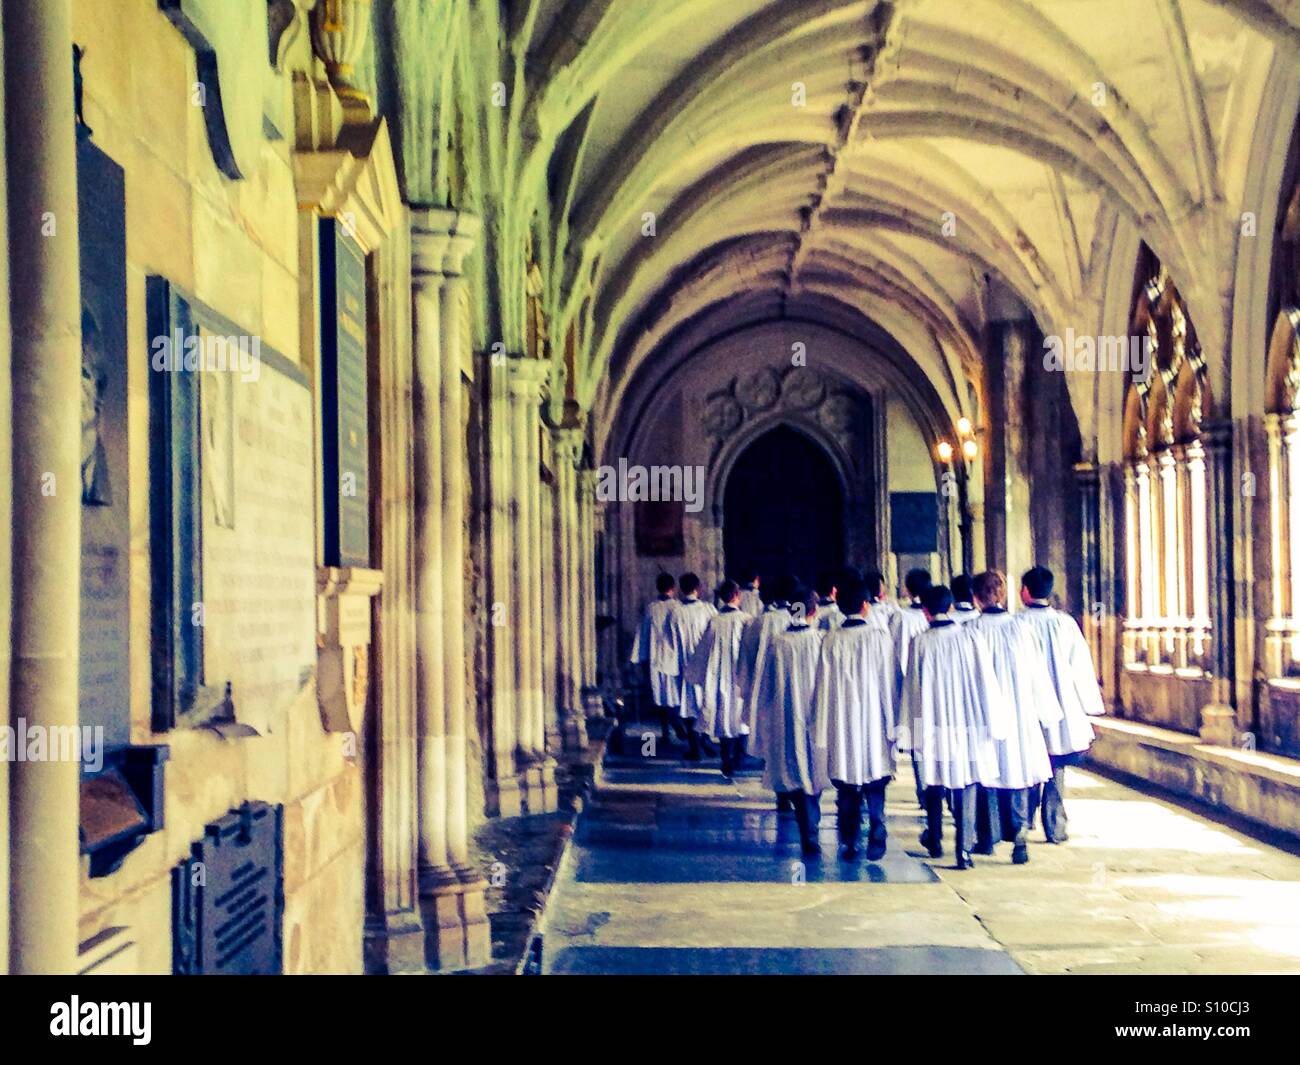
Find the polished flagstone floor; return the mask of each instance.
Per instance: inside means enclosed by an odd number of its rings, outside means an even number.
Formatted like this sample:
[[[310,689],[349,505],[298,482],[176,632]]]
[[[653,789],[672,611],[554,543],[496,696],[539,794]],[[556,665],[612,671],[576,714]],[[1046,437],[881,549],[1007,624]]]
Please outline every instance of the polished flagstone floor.
[[[543,971],[554,973],[1293,973],[1300,974],[1300,858],[1171,803],[1078,768],[1069,771],[1070,842],[1047,846],[1039,828],[1031,836],[1031,863],[1011,866],[1008,843],[967,871],[954,870],[951,824],[946,829],[946,857],[932,861],[917,842],[921,821],[907,764],[888,790],[889,850],[881,863],[843,862],[837,857],[833,793],[823,796],[822,861],[803,862],[793,819],[780,817],[756,775],[726,782],[712,762],[694,766],[671,759],[609,758],[560,873],[544,924]]]

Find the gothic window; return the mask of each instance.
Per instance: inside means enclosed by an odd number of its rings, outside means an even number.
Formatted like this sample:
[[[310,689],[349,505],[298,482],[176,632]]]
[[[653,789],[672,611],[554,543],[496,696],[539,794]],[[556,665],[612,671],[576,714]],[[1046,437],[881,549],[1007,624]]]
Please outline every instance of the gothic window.
[[[1200,426],[1210,404],[1203,356],[1186,303],[1160,260],[1144,245],[1140,251],[1131,319],[1131,348],[1141,346],[1140,357],[1130,362],[1125,403],[1126,511],[1126,575],[1130,613],[1125,623],[1125,663],[1128,668],[1196,677],[1207,670],[1211,637],[1209,584],[1207,476]]]
[[[1271,606],[1265,641],[1266,670],[1273,677],[1300,677],[1300,133],[1292,147],[1291,174],[1281,206],[1273,272],[1273,325],[1267,361],[1268,406],[1265,421],[1269,452],[1269,487],[1272,558]]]

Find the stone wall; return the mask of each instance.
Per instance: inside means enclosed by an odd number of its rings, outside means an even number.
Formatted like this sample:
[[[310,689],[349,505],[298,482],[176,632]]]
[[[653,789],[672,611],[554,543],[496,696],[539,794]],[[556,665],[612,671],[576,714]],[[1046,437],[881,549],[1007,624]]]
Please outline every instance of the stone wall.
[[[194,104],[195,62],[191,47],[151,0],[79,0],[74,5],[73,39],[84,48],[85,115],[95,143],[124,168],[126,177],[129,328],[131,571],[130,634],[132,742],[170,744],[172,757],[166,766],[166,827],[133,852],[115,874],[91,881],[83,868],[81,940],[113,925],[127,926],[136,945],[139,971],[171,971],[171,871],[206,825],[249,798],[284,805],[284,964],[287,972],[359,973],[361,964],[363,846],[361,778],[344,736],[323,732],[313,683],[306,686],[265,736],[225,739],[209,729],[151,733],[148,366],[144,279],[160,274],[314,375],[313,356],[300,345],[300,285],[315,290],[316,278],[304,275],[298,207],[291,161],[291,139],[263,142],[259,170],[237,183],[222,176],[213,162],[201,107]],[[277,88],[289,94],[288,77],[280,77]]]

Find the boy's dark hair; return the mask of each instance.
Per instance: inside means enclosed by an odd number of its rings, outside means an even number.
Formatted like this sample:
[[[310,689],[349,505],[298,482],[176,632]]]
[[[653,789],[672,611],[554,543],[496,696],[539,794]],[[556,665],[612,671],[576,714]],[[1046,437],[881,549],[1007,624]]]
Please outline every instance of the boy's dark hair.
[[[877,570],[870,570],[865,575],[863,583],[866,591],[870,598],[874,599],[878,598],[882,595],[885,585],[885,579],[882,573]]]
[[[659,594],[665,594],[675,588],[676,584],[675,580],[671,574],[665,573],[660,573],[656,579],[655,584],[656,589]]]
[[[815,590],[820,597],[824,598],[828,597],[837,590],[839,582],[839,577],[835,571],[827,570],[821,573],[818,577],[815,586]]]
[[[972,603],[973,588],[972,579],[968,574],[961,574],[954,577],[951,583],[951,590],[955,603]]]
[[[743,585],[753,585],[756,581],[760,581],[760,575],[757,569],[751,567],[741,568],[737,576],[738,584]]]
[[[914,598],[922,598],[926,590],[932,586],[932,580],[930,572],[923,568],[914,568],[906,574],[904,584],[910,596]]]
[[[679,580],[679,587],[683,595],[689,596],[697,592],[701,584],[700,578],[691,571],[682,575]]]
[[[740,593],[740,585],[735,581],[730,579],[726,579],[721,582],[716,591],[716,595],[719,601],[723,603],[729,603]]]
[[[819,600],[815,589],[809,586],[796,583],[796,587],[790,598],[790,606],[791,612],[797,620],[805,620],[816,613],[819,605]]]
[[[932,617],[950,612],[953,602],[953,597],[949,588],[943,585],[932,585],[921,595],[924,608]]]
[[[854,616],[860,614],[864,602],[868,599],[866,586],[861,579],[848,579],[838,588],[838,605],[846,616]]]
[[[1046,600],[1051,596],[1054,585],[1054,576],[1050,570],[1042,566],[1034,566],[1023,575],[1022,584],[1032,599]]]
[[[770,602],[788,602],[792,600],[798,583],[792,575],[786,574],[780,574],[772,579],[766,586],[771,597]]]

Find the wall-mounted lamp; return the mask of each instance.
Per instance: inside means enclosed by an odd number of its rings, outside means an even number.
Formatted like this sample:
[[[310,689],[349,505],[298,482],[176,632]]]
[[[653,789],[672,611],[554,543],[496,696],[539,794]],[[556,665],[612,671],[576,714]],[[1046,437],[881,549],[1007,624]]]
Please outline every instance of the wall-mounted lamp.
[[[971,421],[967,418],[963,416],[957,421],[957,427],[959,435],[966,438],[972,434],[973,427]]]
[[[936,450],[938,458],[941,462],[946,464],[951,461],[954,453],[953,446],[947,441],[940,441],[937,446]]]
[[[974,439],[968,439],[963,442],[962,449],[967,460],[974,461],[978,455],[978,445]]]

